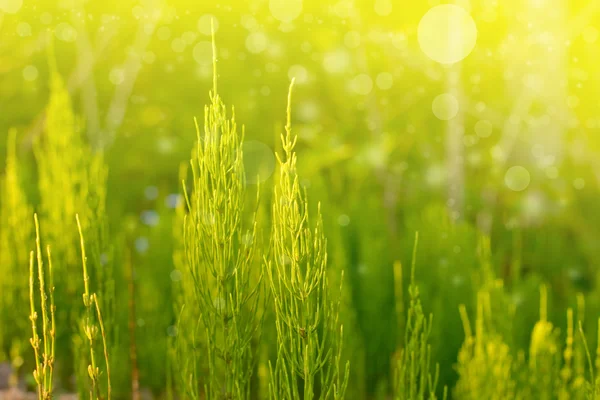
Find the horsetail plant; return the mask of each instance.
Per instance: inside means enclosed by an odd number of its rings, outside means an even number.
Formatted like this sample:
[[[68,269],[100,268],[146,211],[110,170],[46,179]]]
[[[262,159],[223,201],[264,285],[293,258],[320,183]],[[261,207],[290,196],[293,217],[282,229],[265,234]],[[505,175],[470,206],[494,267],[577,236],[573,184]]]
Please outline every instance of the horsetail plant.
[[[47,400],[52,399],[53,387],[53,376],[55,356],[55,314],[52,257],[50,247],[46,248],[48,267],[47,272],[44,267],[43,258],[40,241],[40,231],[37,213],[34,217],[36,236],[36,251],[30,251],[29,287],[30,301],[30,318],[32,330],[31,345],[34,351],[35,365],[33,376],[37,386],[39,400]],[[39,284],[39,290],[42,325],[42,338],[38,335],[37,320],[38,316],[35,305],[35,291],[34,286],[35,276],[34,259],[37,259],[37,276]],[[46,273],[49,280],[49,288],[46,287]],[[48,293],[50,302],[48,306]]]
[[[512,329],[511,322],[514,315],[514,306],[505,291],[503,281],[496,278],[491,261],[491,249],[489,237],[483,236],[478,239],[477,251],[481,269],[475,275],[475,286],[479,288],[476,298],[476,308],[475,333],[472,329],[465,304],[459,307],[460,316],[462,320],[465,336],[464,342],[458,354],[458,360],[456,367],[459,377],[453,392],[456,397],[473,400],[483,398],[498,399],[511,398],[515,396],[517,383],[514,376],[518,363],[511,351],[510,345]]]
[[[331,300],[328,286],[326,241],[323,230],[319,203],[315,228],[311,231],[306,194],[302,194],[296,169],[297,158],[294,149],[298,138],[291,132],[291,98],[294,80],[291,81],[288,96],[286,133],[281,135],[284,157],[277,156],[280,168],[279,182],[275,185],[273,209],[272,244],[272,257],[265,261],[275,312],[278,352],[275,368],[271,366],[270,399],[343,399],[348,381],[349,364],[342,373],[339,366],[342,347],[342,327],[338,322],[339,304]]]
[[[571,308],[567,309],[567,324],[565,345],[561,353],[558,340],[559,330],[553,327],[552,323],[548,321],[548,298],[546,285],[541,285],[540,290],[540,319],[535,325],[532,332],[529,356],[529,367],[526,372],[527,378],[525,388],[521,391],[524,396],[533,396],[537,398],[580,399],[587,398],[586,393],[595,380],[586,381],[585,373],[586,367],[593,376],[594,368],[589,361],[590,357],[585,337],[576,335],[574,331],[574,314]],[[584,302],[582,296],[578,295],[578,314],[583,317]]]
[[[411,273],[411,278],[408,290],[409,298],[409,307],[407,312],[404,342],[404,348],[400,350],[395,369],[394,386],[394,400],[419,400],[426,399],[433,400],[437,399],[436,390],[439,373],[439,365],[436,365],[435,374],[431,375],[430,367],[431,359],[431,347],[428,342],[431,331],[432,321],[432,315],[426,317],[422,309],[418,287],[415,282],[416,251],[418,244],[418,233],[416,233],[412,256]],[[397,303],[399,315],[402,310]],[[444,400],[447,395],[445,387],[444,392]],[[396,277],[397,282],[401,279]],[[402,273],[397,271],[397,275]],[[402,318],[402,314],[397,317]]]
[[[261,276],[256,279],[254,274],[257,230],[256,215],[247,216],[245,205],[247,192],[242,149],[244,129],[238,132],[233,108],[229,118],[226,107],[217,91],[216,48],[213,33],[213,86],[210,95],[210,104],[205,107],[203,136],[196,120],[197,145],[190,161],[192,183],[190,192],[183,184],[184,195],[189,212],[183,221],[185,261],[194,286],[195,300],[187,298],[182,317],[191,322],[187,325],[198,327],[188,346],[199,342],[198,334],[204,332],[206,343],[206,354],[199,354],[191,348],[187,353],[191,376],[186,377],[188,397],[198,398],[198,380],[197,369],[201,358],[207,358],[207,374],[204,389],[206,399],[247,399],[250,395],[250,384],[255,361],[255,351],[252,347],[252,340],[257,332],[261,319],[258,312]],[[185,314],[186,309],[192,313]]]
[[[100,371],[96,361],[94,343],[98,335],[98,327],[95,322],[99,324],[103,349],[106,372],[107,395],[107,399],[110,400],[111,394],[110,367],[106,334],[97,295],[90,292],[90,278],[88,274],[87,261],[84,237],[79,215],[75,215],[80,238],[81,254],[84,286],[83,303],[86,309],[86,313],[83,322],[83,332],[89,345],[89,363],[87,370],[90,380],[90,399],[104,399],[99,383]]]
[[[529,369],[527,373],[529,380],[527,390],[530,396],[541,399],[552,399],[558,391],[558,385],[560,382],[560,373],[561,355],[559,349],[558,337],[559,333],[548,319],[547,314],[547,289],[545,285],[540,286],[540,320],[535,324],[532,332],[529,353]]]
[[[471,327],[465,306],[461,305],[459,309],[465,332],[465,340],[459,352],[456,368],[458,375],[458,380],[454,389],[454,397],[469,400],[489,399],[498,400],[515,397],[516,383],[513,377],[513,372],[516,364],[514,360],[509,347],[491,325],[492,318],[489,292],[482,290],[477,295],[477,313],[474,333]]]

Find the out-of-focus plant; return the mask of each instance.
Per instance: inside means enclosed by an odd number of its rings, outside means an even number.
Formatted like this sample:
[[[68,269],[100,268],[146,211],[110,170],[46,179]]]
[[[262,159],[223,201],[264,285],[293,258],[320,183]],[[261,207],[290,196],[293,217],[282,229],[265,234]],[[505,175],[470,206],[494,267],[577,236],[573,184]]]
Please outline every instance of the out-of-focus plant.
[[[512,374],[515,363],[509,347],[504,341],[501,335],[494,331],[490,324],[490,316],[489,292],[481,291],[478,296],[475,332],[472,331],[465,307],[461,306],[460,311],[464,326],[465,334],[465,340],[458,356],[457,370],[459,378],[454,390],[454,396],[463,399],[500,399],[513,398],[515,394],[515,383]]]
[[[552,323],[548,321],[547,312],[547,290],[545,286],[540,287],[540,319],[535,325],[531,334],[531,339],[529,351],[529,361],[527,371],[528,380],[524,395],[531,397],[542,399],[550,399],[554,397],[560,383],[560,370],[561,358],[559,340],[559,333],[554,327]]]
[[[38,165],[40,201],[40,219],[44,229],[42,233],[44,242],[52,243],[56,268],[57,306],[62,312],[57,315],[57,343],[64,359],[69,360],[73,344],[78,345],[76,328],[81,317],[86,312],[85,307],[74,304],[69,300],[84,291],[84,283],[77,278],[81,260],[77,251],[80,240],[75,217],[78,213],[82,232],[87,239],[88,266],[94,293],[98,293],[102,308],[105,312],[106,329],[111,332],[114,326],[112,315],[114,292],[111,245],[109,245],[105,206],[107,170],[101,153],[93,153],[82,137],[82,122],[74,115],[70,96],[58,71],[52,44],[49,48],[50,82],[50,97],[46,112],[46,130],[33,147]],[[86,363],[74,356],[75,367],[62,369],[66,381],[70,370],[79,370],[79,366]],[[83,355],[76,348],[73,355]],[[78,381],[79,388],[83,378],[80,374]]]
[[[0,181],[0,276],[0,327],[0,359],[10,359],[15,371],[15,378],[24,359],[25,341],[29,327],[27,323],[20,316],[26,314],[28,309],[28,296],[26,267],[28,262],[27,258],[33,239],[33,231],[31,222],[32,210],[22,186],[21,179],[20,163],[17,157],[17,130],[11,130],[8,135],[7,156],[5,174]]]

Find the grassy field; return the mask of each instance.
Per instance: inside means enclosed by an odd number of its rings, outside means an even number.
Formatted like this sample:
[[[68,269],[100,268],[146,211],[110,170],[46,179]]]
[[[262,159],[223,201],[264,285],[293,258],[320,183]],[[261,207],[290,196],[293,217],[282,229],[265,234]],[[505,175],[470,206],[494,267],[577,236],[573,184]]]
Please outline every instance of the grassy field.
[[[0,398],[176,399],[370,399],[600,399],[600,205],[600,100],[600,4],[593,0],[406,2],[386,0],[226,0],[217,3],[158,0],[56,1],[0,0]]]

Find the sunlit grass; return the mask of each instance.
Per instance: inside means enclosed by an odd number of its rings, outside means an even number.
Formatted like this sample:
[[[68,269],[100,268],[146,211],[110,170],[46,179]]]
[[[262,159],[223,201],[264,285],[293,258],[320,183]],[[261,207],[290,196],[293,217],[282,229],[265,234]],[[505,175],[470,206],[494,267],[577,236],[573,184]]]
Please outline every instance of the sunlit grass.
[[[600,182],[598,76],[600,5],[590,0],[432,2],[280,0],[228,0],[218,3],[152,0],[92,2],[0,0],[0,150],[2,161],[0,184],[0,373],[10,366],[6,384],[13,391],[36,391],[43,400],[74,392],[81,398],[256,399],[592,399],[600,398],[600,332],[596,324],[600,308],[598,186]],[[419,248],[412,240],[418,230]]]

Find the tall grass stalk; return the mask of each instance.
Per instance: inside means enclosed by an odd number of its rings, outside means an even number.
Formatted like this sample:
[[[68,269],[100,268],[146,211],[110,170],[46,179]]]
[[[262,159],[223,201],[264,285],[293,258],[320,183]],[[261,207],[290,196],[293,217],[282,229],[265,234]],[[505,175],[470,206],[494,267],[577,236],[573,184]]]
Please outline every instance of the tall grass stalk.
[[[36,213],[34,217],[36,236],[36,251],[30,251],[29,289],[30,299],[30,318],[32,330],[32,336],[30,342],[34,350],[35,368],[33,376],[37,386],[39,400],[51,399],[53,395],[53,378],[55,350],[55,316],[53,274],[50,246],[46,247],[47,253],[48,267],[47,272],[44,267],[39,225]],[[38,314],[35,305],[35,290],[34,285],[36,272],[34,266],[34,259],[37,259],[37,279],[39,283],[39,291],[42,325],[42,338],[39,337],[37,325]],[[46,274],[49,280],[49,288],[46,287]],[[50,304],[47,303],[49,293]]]
[[[348,380],[349,364],[343,372],[339,366],[342,347],[342,327],[338,321],[340,304],[331,300],[327,276],[327,245],[323,230],[319,203],[314,230],[310,226],[308,206],[306,194],[302,194],[296,167],[297,158],[294,149],[298,138],[291,132],[291,98],[294,80],[291,82],[288,96],[286,133],[281,135],[283,158],[277,155],[280,168],[279,180],[275,187],[273,208],[272,255],[265,263],[275,310],[278,352],[275,368],[271,368],[270,396],[274,399],[343,399]]]
[[[100,370],[97,364],[95,354],[94,343],[98,334],[98,327],[96,321],[100,327],[101,339],[102,341],[107,381],[107,399],[110,400],[111,395],[110,367],[106,334],[98,300],[97,295],[90,292],[90,278],[88,273],[87,260],[84,237],[79,215],[75,215],[80,238],[81,254],[84,286],[83,299],[83,303],[86,309],[86,313],[83,323],[83,331],[89,345],[89,357],[90,363],[87,369],[90,380],[90,399],[104,399],[99,382]]]
[[[184,232],[185,260],[194,286],[195,298],[185,299],[187,309],[199,310],[199,324],[192,323],[187,326],[198,326],[197,334],[205,333],[207,353],[198,355],[207,359],[207,374],[204,391],[207,399],[249,399],[255,356],[252,341],[262,320],[258,314],[259,292],[261,277],[254,279],[253,268],[257,266],[255,260],[257,227],[255,215],[248,216],[245,205],[247,192],[242,149],[244,130],[238,131],[233,108],[229,117],[226,107],[217,91],[216,49],[213,33],[213,86],[210,95],[210,104],[205,107],[205,113],[203,134],[196,120],[197,145],[190,161],[192,183],[190,192],[183,186],[187,206],[189,211],[184,220]],[[199,377],[194,375],[188,384],[197,386]],[[194,399],[197,395],[196,388],[188,388]],[[198,360],[191,360],[194,365],[198,365]]]

